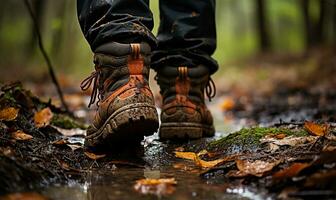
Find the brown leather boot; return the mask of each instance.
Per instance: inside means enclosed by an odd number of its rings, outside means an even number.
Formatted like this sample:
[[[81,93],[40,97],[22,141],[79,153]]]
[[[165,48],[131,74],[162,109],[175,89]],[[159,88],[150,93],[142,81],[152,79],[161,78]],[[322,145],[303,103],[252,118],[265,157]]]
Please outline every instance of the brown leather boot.
[[[111,147],[118,145],[126,145],[133,141],[138,142],[142,140],[144,136],[150,135],[157,131],[159,124],[157,111],[155,107],[153,96],[148,84],[150,57],[150,47],[147,43],[123,44],[114,42],[102,46],[97,49],[94,56],[95,70],[91,75],[82,82],[81,87],[84,91],[88,89],[93,81],[93,89],[89,106],[95,102],[96,96],[98,96],[98,107],[94,118],[92,124],[88,129],[85,141],[85,145],[89,147],[103,146],[108,145]]]
[[[189,68],[184,66],[176,67],[172,67],[168,66],[157,69],[157,75],[156,79],[159,85],[161,90],[160,92],[163,98],[163,103],[161,115],[161,124],[159,132],[160,139],[195,139],[203,137],[213,136],[215,132],[213,124],[213,119],[204,102],[204,93],[205,91],[210,100],[215,94],[215,87],[208,70],[204,65],[198,65],[200,66]]]

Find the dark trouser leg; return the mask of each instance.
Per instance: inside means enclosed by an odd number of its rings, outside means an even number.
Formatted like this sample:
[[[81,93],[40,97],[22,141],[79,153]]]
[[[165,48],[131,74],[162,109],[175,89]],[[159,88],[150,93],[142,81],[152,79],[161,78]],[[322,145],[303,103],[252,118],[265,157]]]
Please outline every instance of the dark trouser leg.
[[[206,65],[209,69],[211,74],[217,70],[218,66],[217,62],[211,57],[216,47],[215,7],[215,0],[160,0],[160,19],[161,21],[158,36],[158,48],[153,52],[152,61],[152,67],[155,69],[167,65],[174,66],[178,65],[195,66],[201,64]]]
[[[98,46],[109,42],[130,43],[145,42],[149,43],[152,48],[156,46],[156,40],[151,31],[153,27],[153,19],[152,14],[149,8],[149,0],[77,0],[77,9],[79,22],[84,35],[94,52]]]

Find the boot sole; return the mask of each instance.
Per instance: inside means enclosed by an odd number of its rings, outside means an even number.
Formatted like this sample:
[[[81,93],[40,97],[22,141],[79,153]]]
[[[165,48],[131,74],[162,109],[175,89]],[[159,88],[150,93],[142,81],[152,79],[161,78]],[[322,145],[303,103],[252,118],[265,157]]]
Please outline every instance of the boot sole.
[[[159,126],[159,123],[157,111],[155,107],[149,104],[141,103],[137,103],[135,104],[127,105],[115,111],[105,122],[102,127],[95,132],[86,137],[85,144],[88,147],[94,147],[98,146],[107,147],[115,147],[132,145],[135,143],[140,143],[143,139],[143,137],[151,135],[157,131]]]
[[[167,123],[162,123],[160,127],[159,134],[160,139],[165,140],[169,139],[172,140],[179,140],[198,139],[204,137],[210,137],[214,135],[215,131],[213,126],[198,124],[200,123],[176,122],[171,122]]]

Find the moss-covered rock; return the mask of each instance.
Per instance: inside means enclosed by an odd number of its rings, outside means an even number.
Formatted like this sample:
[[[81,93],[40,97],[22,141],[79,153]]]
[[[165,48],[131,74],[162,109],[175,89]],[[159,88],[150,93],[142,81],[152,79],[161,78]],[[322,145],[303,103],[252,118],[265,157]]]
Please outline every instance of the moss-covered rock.
[[[239,131],[232,133],[225,137],[215,141],[210,142],[207,146],[207,149],[211,151],[225,151],[228,153],[235,153],[245,151],[256,151],[260,145],[260,139],[266,135],[283,134],[287,136],[291,135],[298,136],[305,136],[309,134],[305,130],[301,128],[295,129],[284,128],[264,127],[253,127],[251,128],[244,128]]]

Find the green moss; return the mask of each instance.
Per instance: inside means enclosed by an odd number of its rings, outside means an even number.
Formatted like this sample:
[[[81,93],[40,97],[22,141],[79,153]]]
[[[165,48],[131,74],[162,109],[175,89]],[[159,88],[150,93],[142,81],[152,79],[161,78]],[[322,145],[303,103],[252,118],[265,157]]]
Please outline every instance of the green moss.
[[[88,127],[83,123],[66,115],[61,114],[57,114],[53,116],[51,123],[52,125],[66,129],[78,128],[85,129]]]
[[[291,135],[298,136],[305,136],[309,134],[303,129],[297,129],[279,128],[269,127],[271,128],[261,127],[254,127],[252,128],[244,128],[239,131],[233,133],[229,135],[228,136],[212,142],[208,144],[208,149],[213,150],[223,150],[233,148],[243,150],[248,150],[252,148],[257,148],[260,143],[260,139],[266,135],[277,134],[286,134],[287,136]]]

